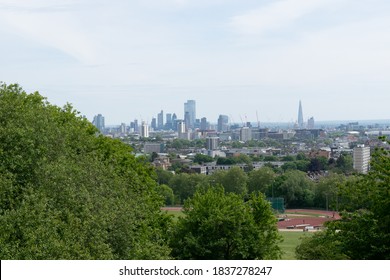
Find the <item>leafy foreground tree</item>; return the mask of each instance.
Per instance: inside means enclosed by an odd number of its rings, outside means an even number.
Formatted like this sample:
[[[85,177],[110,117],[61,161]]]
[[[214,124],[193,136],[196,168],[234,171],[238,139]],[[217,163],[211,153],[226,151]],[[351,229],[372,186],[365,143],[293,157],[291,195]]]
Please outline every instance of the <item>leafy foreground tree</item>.
[[[297,258],[302,259],[361,259],[365,260],[374,259],[390,259],[390,155],[388,151],[382,149],[375,152],[371,162],[371,170],[369,174],[360,176],[357,180],[349,181],[340,189],[340,199],[341,203],[340,207],[345,210],[342,215],[342,220],[329,222],[324,232],[305,239],[302,242],[296,249]]]
[[[159,210],[163,199],[156,193],[156,182],[151,178],[152,170],[143,163],[137,162],[129,146],[117,141],[101,136],[92,124],[82,117],[68,105],[63,108],[51,105],[39,93],[27,94],[17,85],[0,84],[0,259],[165,259],[169,257],[170,251],[166,241],[166,234],[170,219]]]
[[[178,222],[171,241],[172,253],[175,258],[180,259],[278,259],[281,255],[281,251],[278,245],[281,239],[276,226],[276,221],[269,203],[265,200],[263,195],[258,195],[252,194],[248,202],[244,202],[242,196],[232,193],[225,193],[222,187],[210,188],[203,192],[199,191],[195,194],[193,198],[187,200],[184,207],[185,217],[179,218]]]

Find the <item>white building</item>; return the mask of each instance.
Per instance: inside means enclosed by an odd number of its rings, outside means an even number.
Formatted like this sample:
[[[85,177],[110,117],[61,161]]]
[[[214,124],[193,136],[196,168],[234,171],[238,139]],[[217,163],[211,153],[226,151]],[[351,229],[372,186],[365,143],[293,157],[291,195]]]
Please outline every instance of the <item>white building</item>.
[[[147,123],[145,122],[143,122],[141,128],[141,137],[148,138],[149,136],[149,128]]]
[[[356,171],[360,173],[367,174],[369,169],[370,155],[370,147],[365,146],[363,145],[359,145],[353,149],[353,167]]]

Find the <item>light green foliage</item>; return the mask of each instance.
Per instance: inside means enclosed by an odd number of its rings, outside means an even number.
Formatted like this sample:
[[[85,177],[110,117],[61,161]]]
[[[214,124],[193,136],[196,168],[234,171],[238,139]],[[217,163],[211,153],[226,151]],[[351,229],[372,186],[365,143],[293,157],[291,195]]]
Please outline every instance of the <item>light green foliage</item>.
[[[165,206],[170,206],[174,205],[175,201],[174,200],[174,195],[173,191],[168,185],[162,184],[157,187],[157,192],[163,197],[165,204]]]
[[[211,185],[222,185],[226,192],[230,192],[238,194],[247,194],[247,183],[248,177],[242,169],[238,167],[233,167],[226,171],[218,171],[214,173],[209,177],[209,181]]]
[[[326,208],[334,210],[338,210],[339,202],[340,198],[339,197],[339,190],[340,186],[349,180],[351,180],[354,178],[348,178],[343,175],[339,174],[332,173],[329,175],[321,178],[315,187],[314,201],[314,205],[321,208],[326,209]]]
[[[263,193],[268,195],[271,187],[275,180],[276,176],[275,172],[271,168],[267,167],[262,167],[262,168],[255,170],[251,171],[248,176],[248,189],[249,193],[257,191],[259,191]]]
[[[249,201],[244,202],[243,197],[233,193],[225,193],[222,187],[210,188],[206,191],[196,193],[193,198],[186,201],[184,209],[185,216],[179,218],[171,243],[173,256],[178,259],[275,259],[280,258],[281,251],[278,245],[281,239],[276,226],[276,222],[270,206],[263,196],[252,195]]]
[[[62,108],[51,105],[37,93],[28,95],[17,85],[8,85],[1,84],[0,92],[0,259],[132,259],[167,258],[170,251],[166,243],[166,231],[170,221],[160,210],[162,201],[156,191],[156,184],[152,177],[152,169],[137,161],[131,153],[131,148],[123,143],[101,136],[92,124],[79,116],[69,104]]]

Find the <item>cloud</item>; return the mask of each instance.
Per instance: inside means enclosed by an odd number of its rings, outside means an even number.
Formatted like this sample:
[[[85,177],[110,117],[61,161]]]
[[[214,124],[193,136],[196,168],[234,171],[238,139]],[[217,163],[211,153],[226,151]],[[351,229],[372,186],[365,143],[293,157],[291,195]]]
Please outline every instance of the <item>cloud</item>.
[[[84,64],[98,64],[97,43],[88,35],[87,30],[83,30],[83,25],[79,19],[71,13],[67,12],[71,9],[73,1],[66,1],[62,0],[52,1],[38,1],[32,5],[25,1],[16,1],[2,0],[0,4],[3,8],[0,12],[0,21],[13,31],[15,35],[23,37],[37,44],[53,48],[60,51]]]
[[[246,13],[232,17],[230,21],[230,25],[236,32],[246,34],[258,34],[286,26],[292,22],[326,5],[331,4],[335,0],[279,0],[267,6],[252,10]]]

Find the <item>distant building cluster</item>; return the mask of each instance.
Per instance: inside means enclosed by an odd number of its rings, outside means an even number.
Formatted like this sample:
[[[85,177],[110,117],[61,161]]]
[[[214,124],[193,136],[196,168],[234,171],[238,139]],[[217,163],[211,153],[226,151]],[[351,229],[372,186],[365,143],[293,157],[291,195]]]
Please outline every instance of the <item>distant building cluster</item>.
[[[195,152],[214,157],[236,156],[240,154],[267,155],[270,150],[274,155],[280,153],[277,149],[259,150],[242,149],[232,154],[232,150],[226,150],[221,143],[235,141],[245,144],[253,140],[258,141],[265,139],[271,139],[277,141],[290,141],[290,152],[295,153],[304,150],[309,158],[323,157],[329,160],[337,158],[346,153],[353,156],[353,167],[355,171],[364,174],[368,172],[370,168],[371,150],[377,145],[381,144],[374,140],[380,135],[390,135],[390,131],[378,125],[363,126],[357,122],[351,122],[347,124],[342,124],[333,129],[344,132],[345,136],[341,138],[328,139],[331,143],[329,147],[320,146],[316,149],[306,150],[306,143],[316,143],[316,139],[326,139],[329,131],[326,127],[318,128],[312,116],[305,123],[303,113],[302,102],[299,101],[297,120],[291,127],[261,127],[258,119],[254,126],[251,122],[232,123],[228,115],[220,114],[215,123],[210,123],[206,117],[197,118],[195,100],[187,100],[184,104],[182,118],[178,118],[176,113],[166,113],[162,110],[153,117],[149,123],[144,120],[139,121],[136,119],[128,123],[123,123],[116,127],[105,127],[105,117],[100,114],[94,116],[92,123],[105,135],[115,138],[128,137],[132,139],[144,139],[143,152],[147,154],[155,153],[160,154],[167,152],[166,141],[176,139],[189,140],[204,139],[205,146]],[[168,160],[159,158],[159,164],[166,167],[171,164]],[[206,167],[208,173],[221,167]]]

